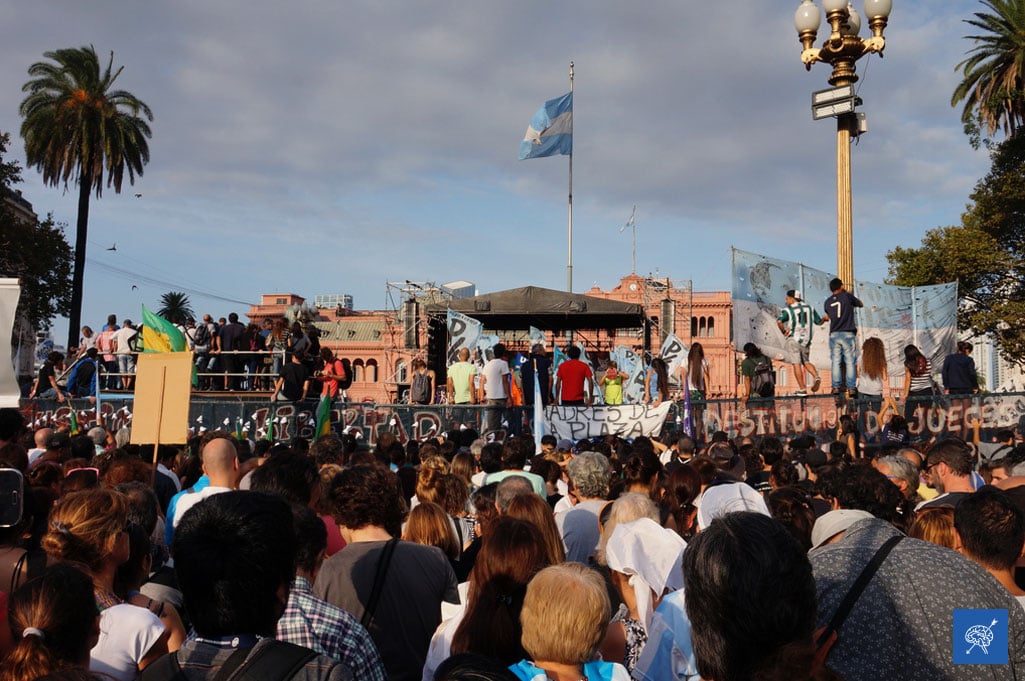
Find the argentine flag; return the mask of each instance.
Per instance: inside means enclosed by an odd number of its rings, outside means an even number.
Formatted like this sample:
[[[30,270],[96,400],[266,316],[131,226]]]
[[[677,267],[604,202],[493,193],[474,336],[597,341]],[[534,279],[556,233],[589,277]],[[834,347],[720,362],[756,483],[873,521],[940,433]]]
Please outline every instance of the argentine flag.
[[[557,155],[572,155],[573,103],[573,93],[570,92],[560,97],[546,101],[532,119],[521,144],[519,160]]]

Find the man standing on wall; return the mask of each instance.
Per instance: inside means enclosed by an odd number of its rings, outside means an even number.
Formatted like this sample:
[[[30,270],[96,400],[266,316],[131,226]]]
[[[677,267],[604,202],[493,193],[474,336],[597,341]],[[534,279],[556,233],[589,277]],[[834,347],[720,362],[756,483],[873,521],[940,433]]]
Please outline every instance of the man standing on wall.
[[[486,431],[498,430],[501,426],[501,420],[503,408],[511,405],[511,392],[510,388],[511,372],[506,357],[506,347],[501,342],[493,347],[493,358],[484,365],[482,372],[480,384],[480,401],[488,406],[486,413]]]
[[[829,345],[831,361],[831,384],[833,394],[839,394],[846,388],[847,397],[856,397],[857,362],[856,357],[856,346],[857,326],[853,309],[863,307],[863,302],[845,290],[841,278],[835,278],[830,281],[830,290],[832,294],[825,302],[824,307],[825,315],[829,322]],[[845,368],[846,374],[841,373]]]
[[[804,302],[800,291],[791,289],[786,292],[786,306],[781,311],[777,323],[786,338],[786,348],[798,386],[795,394],[801,396],[806,395],[806,375],[809,370],[813,377],[811,389],[813,393],[818,391],[820,384],[820,378],[816,367],[810,361],[810,348],[813,332],[813,324],[821,324],[823,320],[811,306]]]
[[[569,358],[561,363],[556,373],[555,395],[560,404],[564,406],[590,406],[593,392],[593,374],[589,366],[580,360],[581,352],[580,347],[573,345],[568,348],[566,352]]]

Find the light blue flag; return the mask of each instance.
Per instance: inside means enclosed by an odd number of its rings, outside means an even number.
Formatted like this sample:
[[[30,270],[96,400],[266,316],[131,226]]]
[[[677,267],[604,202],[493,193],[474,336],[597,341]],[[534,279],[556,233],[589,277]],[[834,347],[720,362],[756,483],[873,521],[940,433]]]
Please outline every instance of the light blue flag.
[[[559,367],[562,362],[566,361],[568,357],[564,351],[555,344],[553,355],[553,371],[557,372]]]
[[[546,337],[545,332],[530,325],[529,332],[530,342],[531,346],[538,344],[545,346],[546,344]]]
[[[533,431],[535,443],[535,454],[541,453],[541,441],[547,430],[545,422],[544,409],[540,386],[540,382],[535,378],[534,383],[533,425]],[[530,360],[534,362],[534,372],[536,378],[537,371],[536,360]]]
[[[560,97],[546,101],[532,119],[521,144],[519,156],[520,160],[558,155],[572,155],[573,107],[573,93],[570,92]]]

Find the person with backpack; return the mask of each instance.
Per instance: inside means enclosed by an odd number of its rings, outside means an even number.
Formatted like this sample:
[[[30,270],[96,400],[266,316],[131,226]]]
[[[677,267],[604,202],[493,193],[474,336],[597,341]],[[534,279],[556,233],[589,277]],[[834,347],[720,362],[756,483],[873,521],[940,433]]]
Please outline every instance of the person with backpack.
[[[197,323],[191,335],[195,357],[195,362],[200,389],[209,389],[210,377],[202,375],[209,370],[211,359],[211,354],[213,331],[213,323],[210,314],[205,314],[201,323]]]
[[[744,386],[744,397],[746,401],[764,401],[775,396],[775,372],[770,358],[763,354],[760,348],[753,343],[749,342],[744,347],[745,358],[741,364],[741,370]]]
[[[177,652],[162,656],[144,669],[140,681],[237,679],[241,681],[349,681],[355,676],[347,664],[296,645],[275,639],[277,624],[285,606],[284,595],[295,576],[298,544],[292,511],[284,500],[270,494],[248,491],[229,491],[208,498],[185,514],[174,538],[175,569],[196,636],[187,640]]]
[[[333,399],[337,396],[340,389],[345,390],[351,383],[351,370],[347,371],[344,362],[335,355],[329,347],[321,347],[320,354],[323,366],[318,372],[322,387],[321,395],[329,397]]]

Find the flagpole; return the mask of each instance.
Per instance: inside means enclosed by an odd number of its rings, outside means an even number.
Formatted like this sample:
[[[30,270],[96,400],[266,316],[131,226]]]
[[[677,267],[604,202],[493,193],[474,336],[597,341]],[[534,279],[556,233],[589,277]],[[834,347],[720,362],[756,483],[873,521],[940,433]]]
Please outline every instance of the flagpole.
[[[571,149],[569,156],[569,179],[568,202],[568,250],[567,273],[567,291],[572,293],[573,289],[572,259],[573,245],[573,205],[572,201],[573,193],[572,189],[573,169],[573,154]],[[569,71],[570,93],[573,94],[574,74],[574,65],[572,60],[569,65]]]

